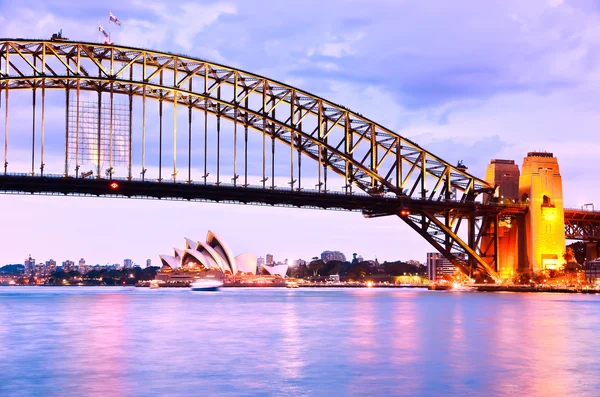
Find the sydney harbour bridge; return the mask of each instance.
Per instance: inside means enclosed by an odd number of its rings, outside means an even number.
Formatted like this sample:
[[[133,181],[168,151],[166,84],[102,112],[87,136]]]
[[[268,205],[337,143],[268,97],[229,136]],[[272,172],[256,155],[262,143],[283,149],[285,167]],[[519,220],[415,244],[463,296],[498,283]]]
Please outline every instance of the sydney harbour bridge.
[[[358,211],[367,217],[397,216],[467,275],[477,271],[499,280],[503,246],[500,239],[511,225],[519,225],[529,212],[536,211],[528,200],[504,200],[496,184],[469,174],[465,166],[451,164],[406,138],[345,107],[286,84],[242,70],[181,55],[115,45],[57,40],[0,39],[0,121],[4,121],[3,168],[0,172],[1,193],[105,196],[223,202]],[[599,212],[565,209],[563,221],[566,238],[600,242],[600,216]]]

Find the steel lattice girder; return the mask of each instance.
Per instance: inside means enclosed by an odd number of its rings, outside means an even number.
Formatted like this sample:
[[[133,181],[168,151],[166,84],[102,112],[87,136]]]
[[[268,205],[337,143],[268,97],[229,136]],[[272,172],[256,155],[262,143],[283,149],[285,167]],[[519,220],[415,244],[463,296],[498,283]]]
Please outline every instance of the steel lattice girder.
[[[600,212],[577,210],[567,210],[565,212],[565,234],[567,239],[593,241],[600,241]]]
[[[473,202],[481,192],[493,192],[493,186],[448,163],[409,140],[346,108],[277,81],[222,65],[178,55],[146,50],[91,43],[15,40],[0,40],[0,89],[8,90],[37,88],[107,92],[154,99],[208,112],[256,130],[295,149],[345,178],[347,187],[355,186],[373,195],[390,194],[396,197],[416,196],[427,201],[464,203]],[[451,258],[453,249],[465,252],[488,273],[494,275],[493,270],[471,246],[458,237],[457,233],[437,218],[441,214],[434,212],[421,212],[419,221],[405,219],[441,252]],[[435,235],[441,232],[445,235],[443,248]]]
[[[282,83],[226,66],[177,55],[146,50],[88,43],[16,40],[0,40],[0,57],[4,60],[3,88],[15,89],[37,87],[75,89],[79,81],[80,89],[109,92],[111,86],[115,93],[140,96],[145,92],[147,96],[200,109],[206,108],[216,114],[265,132],[283,142],[298,145],[299,150],[327,165],[345,178],[347,182],[365,190],[380,186],[397,195],[407,193],[432,200],[449,199],[453,191],[464,193],[458,200],[465,201],[494,186],[453,166],[409,140],[346,108]],[[98,73],[90,73],[84,65],[84,61],[91,62]],[[17,67],[13,58],[22,59],[27,69]],[[427,190],[426,178],[433,178],[434,189]],[[168,71],[173,81],[163,81],[161,74]],[[230,87],[229,97],[221,94],[220,87]],[[309,118],[313,118],[312,129],[303,128]],[[284,104],[289,108],[290,112],[275,112]],[[344,133],[334,141],[334,132],[338,129]],[[191,82],[202,82],[200,87]],[[416,174],[414,181],[409,178]]]

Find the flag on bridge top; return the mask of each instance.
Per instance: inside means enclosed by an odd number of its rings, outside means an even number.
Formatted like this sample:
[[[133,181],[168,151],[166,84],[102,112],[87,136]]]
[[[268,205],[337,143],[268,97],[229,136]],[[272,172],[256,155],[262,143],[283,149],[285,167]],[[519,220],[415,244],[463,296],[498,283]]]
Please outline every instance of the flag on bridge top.
[[[109,22],[111,21],[120,27],[121,23],[115,15],[110,11],[109,12]]]
[[[103,34],[105,37],[106,38],[110,37],[109,36],[108,34],[104,29],[100,23],[98,27],[99,32]]]

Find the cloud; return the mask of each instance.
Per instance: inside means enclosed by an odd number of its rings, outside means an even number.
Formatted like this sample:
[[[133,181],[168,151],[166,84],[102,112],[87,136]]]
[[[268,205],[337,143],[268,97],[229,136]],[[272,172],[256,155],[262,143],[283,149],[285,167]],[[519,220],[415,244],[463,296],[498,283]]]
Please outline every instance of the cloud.
[[[307,56],[311,57],[316,54],[319,54],[326,57],[340,58],[355,54],[354,44],[367,36],[363,31],[358,33],[341,37],[332,36],[327,39],[315,49],[313,48],[307,50]]]
[[[197,44],[203,41],[197,36],[203,32],[206,28],[218,21],[222,16],[236,14],[237,8],[232,4],[219,2],[211,4],[199,4],[191,2],[179,4],[165,4],[164,2],[150,1],[137,1],[133,2],[139,7],[146,7],[154,14],[153,17],[159,20],[152,23],[152,34],[163,34],[168,30],[174,39],[174,43],[186,51],[190,51],[196,47]]]

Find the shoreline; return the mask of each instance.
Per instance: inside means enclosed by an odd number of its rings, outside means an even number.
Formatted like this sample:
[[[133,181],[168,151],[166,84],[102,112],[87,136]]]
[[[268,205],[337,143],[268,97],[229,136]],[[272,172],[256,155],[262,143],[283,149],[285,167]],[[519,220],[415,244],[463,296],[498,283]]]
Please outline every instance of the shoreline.
[[[514,285],[510,286],[502,285],[474,285],[469,289],[459,290],[449,289],[439,290],[438,292],[446,291],[465,292],[501,292],[524,293],[541,293],[600,294],[600,290],[593,288],[580,288],[548,287],[522,286]],[[317,283],[301,283],[296,287],[288,289],[302,289],[335,288],[339,289],[350,288],[385,289],[416,289],[427,290],[429,286],[423,285],[383,285],[360,283],[339,284],[333,283],[329,284]],[[149,284],[145,283],[139,283],[135,285],[49,285],[45,284],[33,285],[12,285],[0,284],[0,287],[97,287],[120,288],[131,287],[142,288],[149,288]],[[262,284],[244,283],[223,284],[222,288],[287,288],[287,284],[283,283],[266,283]],[[189,288],[189,283],[174,283],[170,284],[161,285],[160,288],[175,288],[184,289]]]

